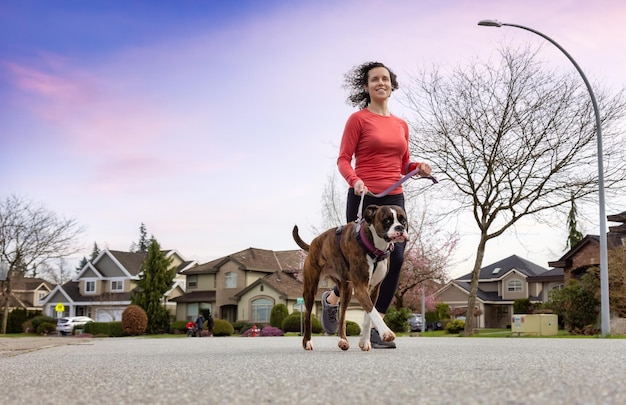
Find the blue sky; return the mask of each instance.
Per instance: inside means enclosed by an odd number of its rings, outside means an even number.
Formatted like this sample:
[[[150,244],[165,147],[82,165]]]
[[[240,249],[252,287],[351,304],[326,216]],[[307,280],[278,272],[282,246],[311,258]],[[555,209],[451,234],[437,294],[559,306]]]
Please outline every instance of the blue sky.
[[[48,208],[85,226],[84,255],[88,255],[94,242],[103,247],[125,251],[138,237],[138,227],[143,222],[164,248],[175,248],[189,259],[206,261],[250,247],[278,250],[295,249],[290,228],[298,223],[306,240],[314,236],[309,226],[320,224],[321,195],[328,176],[336,170],[335,159],[345,120],[354,110],[345,103],[346,94],[341,88],[343,76],[351,67],[367,60],[380,60],[394,69],[401,81],[421,66],[461,66],[476,58],[488,58],[501,42],[540,44],[543,40],[521,30],[477,27],[478,20],[489,18],[530,26],[551,36],[567,49],[591,79],[621,89],[626,68],[625,29],[626,5],[617,0],[581,1],[554,0],[550,1],[382,1],[360,0],[332,1],[69,1],[5,1],[0,7],[0,195],[16,194],[45,204]],[[515,253],[545,267],[562,254],[564,232],[529,223],[518,226],[518,232],[489,245],[484,265]],[[471,221],[452,224],[461,235],[455,276],[470,270],[476,243]],[[572,68],[562,54],[546,45],[540,54],[557,67]],[[390,108],[398,115],[411,118],[392,97]],[[597,217],[592,216],[584,231],[597,234]],[[608,214],[625,208],[607,200]],[[553,237],[554,243],[537,243]]]

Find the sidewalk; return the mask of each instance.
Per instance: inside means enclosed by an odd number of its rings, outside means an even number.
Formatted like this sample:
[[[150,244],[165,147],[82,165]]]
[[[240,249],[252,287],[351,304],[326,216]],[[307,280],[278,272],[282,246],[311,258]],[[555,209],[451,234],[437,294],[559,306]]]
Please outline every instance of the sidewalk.
[[[8,357],[41,349],[63,345],[67,345],[84,344],[92,341],[92,338],[82,338],[70,336],[63,337],[55,336],[30,336],[26,337],[13,337],[9,338],[5,337],[0,337],[0,358],[4,357]]]

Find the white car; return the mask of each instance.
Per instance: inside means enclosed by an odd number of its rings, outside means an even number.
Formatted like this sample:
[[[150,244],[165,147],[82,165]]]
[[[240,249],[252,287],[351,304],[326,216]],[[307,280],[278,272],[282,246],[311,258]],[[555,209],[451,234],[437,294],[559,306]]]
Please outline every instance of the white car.
[[[92,318],[84,316],[77,316],[75,317],[68,317],[60,318],[57,323],[57,333],[64,335],[71,334],[75,326],[82,326],[90,322],[95,322]]]

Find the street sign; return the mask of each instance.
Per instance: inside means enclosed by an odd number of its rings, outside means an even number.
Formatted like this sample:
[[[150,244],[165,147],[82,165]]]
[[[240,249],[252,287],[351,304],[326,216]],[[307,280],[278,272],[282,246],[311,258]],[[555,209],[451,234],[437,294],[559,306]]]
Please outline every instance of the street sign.
[[[55,308],[56,312],[64,312],[64,306],[63,304],[59,302],[56,306]]]
[[[300,305],[304,304],[304,298],[300,297],[296,299],[296,304]]]

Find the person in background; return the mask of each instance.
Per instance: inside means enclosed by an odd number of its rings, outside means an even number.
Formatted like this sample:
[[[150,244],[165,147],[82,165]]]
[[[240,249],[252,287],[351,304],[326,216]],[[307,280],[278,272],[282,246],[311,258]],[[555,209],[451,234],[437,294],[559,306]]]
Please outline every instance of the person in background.
[[[205,319],[202,314],[199,314],[197,318],[195,323],[197,330],[197,335],[198,337],[202,337],[202,332]]]
[[[390,113],[388,102],[392,92],[398,88],[397,76],[381,62],[367,62],[352,69],[345,77],[345,87],[350,90],[348,103],[361,109],[348,118],[343,134],[337,161],[338,169],[349,185],[346,212],[347,221],[351,222],[357,220],[360,197],[364,194],[363,209],[371,204],[382,205],[398,205],[404,209],[404,194],[400,185],[386,195],[378,198],[366,193],[370,192],[376,194],[381,193],[393,185],[404,175],[418,169],[417,175],[426,176],[431,175],[431,168],[427,163],[411,162],[409,150],[409,131],[407,123],[402,119]],[[397,243],[389,258],[389,270],[381,285],[379,295],[375,307],[383,317],[391,303],[398,286],[400,273],[404,257],[405,243]],[[339,300],[339,290],[336,285],[334,289],[324,292],[322,296],[322,326],[327,333],[334,335],[337,331],[337,312]],[[375,328],[362,333],[370,333],[372,348],[396,348],[395,342],[383,342]]]

